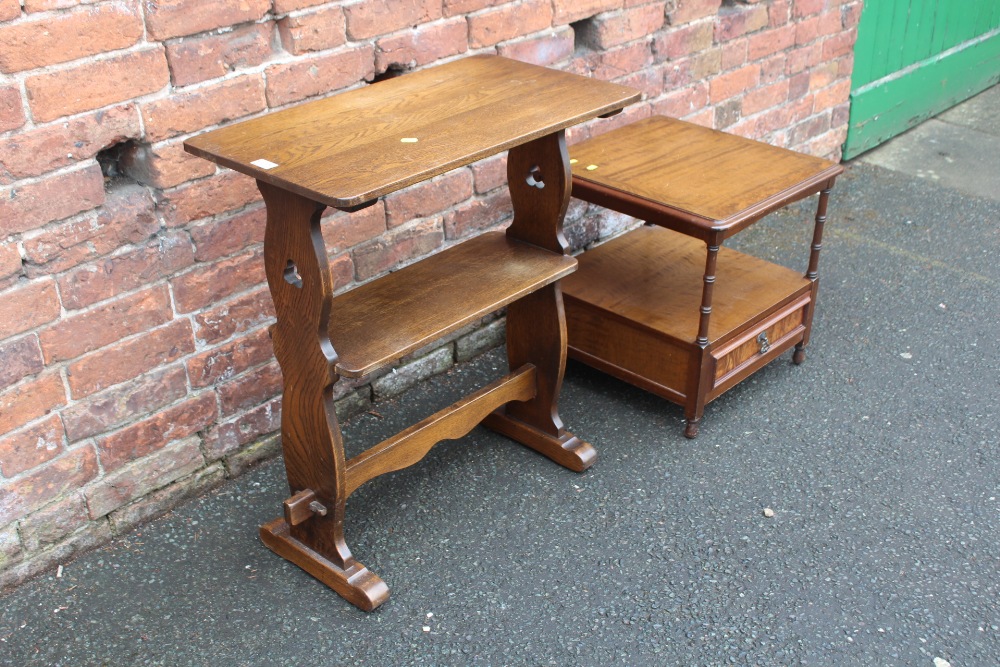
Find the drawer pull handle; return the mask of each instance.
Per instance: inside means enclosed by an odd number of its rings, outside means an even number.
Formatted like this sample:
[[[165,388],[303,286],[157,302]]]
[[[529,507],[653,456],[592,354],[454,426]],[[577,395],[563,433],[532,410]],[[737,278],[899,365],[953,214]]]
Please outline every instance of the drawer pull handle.
[[[767,336],[767,332],[763,331],[756,338],[757,342],[760,346],[759,351],[760,354],[764,354],[768,352],[770,348],[770,343]]]

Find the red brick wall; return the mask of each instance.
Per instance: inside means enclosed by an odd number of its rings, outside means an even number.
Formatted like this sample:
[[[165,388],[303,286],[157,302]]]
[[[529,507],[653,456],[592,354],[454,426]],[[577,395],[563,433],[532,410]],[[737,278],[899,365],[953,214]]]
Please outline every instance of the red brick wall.
[[[241,0],[0,0],[0,586],[9,585],[91,547],[276,452],[281,380],[265,331],[273,316],[260,257],[264,215],[253,180],[184,154],[181,141],[207,128],[367,83],[384,72],[417,68],[473,52],[493,52],[637,87],[645,99],[615,118],[572,131],[571,140],[655,113],[676,116],[810,153],[836,157],[845,134],[852,50],[861,0]],[[502,159],[495,158],[388,197],[355,215],[332,211],[324,232],[339,290],[506,221],[510,214]],[[339,406],[350,415],[498,342],[503,323],[495,320],[414,355],[397,373],[367,381],[338,383]],[[566,231],[576,247],[619,231],[628,221],[576,202],[571,208]],[[120,144],[109,174],[102,173],[97,153]]]

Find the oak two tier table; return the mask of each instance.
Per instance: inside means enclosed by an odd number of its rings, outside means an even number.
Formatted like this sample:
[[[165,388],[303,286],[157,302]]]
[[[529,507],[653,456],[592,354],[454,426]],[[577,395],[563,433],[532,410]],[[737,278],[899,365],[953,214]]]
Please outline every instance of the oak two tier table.
[[[573,146],[573,196],[638,218],[649,223],[582,254],[578,271],[562,283],[569,331],[569,355],[684,407],[686,437],[696,438],[705,405],[795,345],[794,363],[804,361],[817,296],[819,253],[830,191],[843,168],[835,163],[665,117],[651,117]],[[807,269],[803,274],[722,246],[724,241],[784,206],[818,192],[819,199]]]
[[[596,457],[593,447],[565,430],[556,408],[566,361],[566,332],[559,280],[576,268],[561,231],[570,191],[570,171],[563,130],[584,120],[616,113],[640,95],[625,87],[492,56],[476,56],[410,74],[202,134],[184,143],[187,151],[256,178],[267,209],[264,256],[268,284],[277,315],[271,338],[284,380],[281,427],[283,455],[291,495],[284,503],[284,516],[260,527],[264,544],[367,611],[388,599],[387,585],[355,559],[345,542],[343,526],[346,498],[367,480],[417,463],[439,440],[460,438],[481,422],[575,471],[587,469]],[[352,211],[375,203],[379,197],[506,150],[514,219],[507,231],[482,234],[336,297],[319,224],[326,206]],[[506,305],[509,374],[347,461],[332,399],[333,384],[341,377],[362,377],[390,366],[407,354]]]

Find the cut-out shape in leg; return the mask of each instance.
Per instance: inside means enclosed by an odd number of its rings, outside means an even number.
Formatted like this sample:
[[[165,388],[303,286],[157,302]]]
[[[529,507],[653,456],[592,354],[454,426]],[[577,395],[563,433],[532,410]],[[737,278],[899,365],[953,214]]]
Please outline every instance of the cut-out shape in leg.
[[[596,459],[596,452],[592,446],[565,431],[558,413],[557,403],[565,369],[567,337],[561,290],[558,283],[553,283],[509,305],[507,313],[507,350],[511,370],[530,363],[537,368],[537,395],[529,401],[510,403],[484,420],[483,424],[536,450],[564,466],[577,471],[586,470]],[[515,217],[507,232],[509,236],[561,254],[568,254],[568,245],[562,232],[562,224],[570,194],[570,171],[564,133],[559,131],[510,150],[508,158],[508,179]],[[545,174],[544,189],[533,183],[541,183],[541,174]]]
[[[265,183],[257,181],[267,207],[264,256],[267,278],[278,320],[271,330],[273,347],[284,377],[281,427],[282,445],[286,472],[292,496],[309,489],[326,514],[315,513],[293,526],[284,517],[261,526],[261,538],[269,548],[318,578],[355,605],[369,611],[388,599],[387,585],[355,560],[345,542],[343,528],[346,499],[344,479],[345,462],[342,438],[333,407],[332,388],[338,377],[333,369],[338,357],[327,335],[333,286],[320,229],[320,219],[324,206]]]

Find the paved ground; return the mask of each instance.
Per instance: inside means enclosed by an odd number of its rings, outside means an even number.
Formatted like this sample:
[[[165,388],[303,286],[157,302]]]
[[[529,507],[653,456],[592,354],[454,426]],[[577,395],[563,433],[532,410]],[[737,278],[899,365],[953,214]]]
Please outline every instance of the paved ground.
[[[389,583],[393,598],[374,614],[364,614],[259,544],[255,526],[274,517],[286,493],[280,461],[272,462],[117,542],[65,565],[62,577],[43,576],[0,600],[0,665],[892,665],[982,667],[1000,664],[1000,421],[998,406],[1000,303],[1000,204],[906,173],[855,162],[834,191],[821,271],[823,285],[809,358],[797,368],[784,358],[709,406],[697,441],[681,437],[681,409],[579,365],[570,364],[563,396],[563,418],[574,432],[597,445],[601,458],[585,475],[572,474],[506,439],[480,429],[459,441],[440,444],[420,465],[363,486],[349,502],[347,536],[356,556]],[[494,352],[427,384],[425,392],[378,406],[383,418],[368,416],[348,424],[347,436],[360,449],[499,374],[504,361]],[[804,269],[808,211],[797,209],[773,217],[741,238],[742,248]]]

